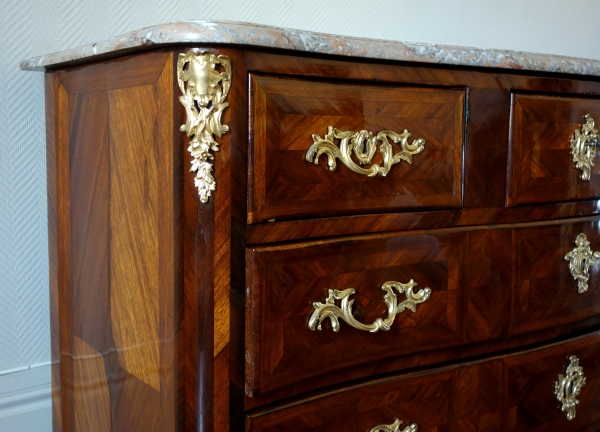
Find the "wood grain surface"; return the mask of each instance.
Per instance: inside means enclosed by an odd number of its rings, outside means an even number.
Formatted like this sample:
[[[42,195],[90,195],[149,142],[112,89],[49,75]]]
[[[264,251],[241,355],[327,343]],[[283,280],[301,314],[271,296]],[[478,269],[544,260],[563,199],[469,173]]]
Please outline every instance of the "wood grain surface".
[[[324,216],[422,208],[462,208],[462,154],[464,119],[465,89],[410,88],[329,83],[251,75],[252,113],[250,148],[252,159],[249,194],[248,222],[253,223],[273,219],[287,219],[310,216]],[[424,139],[425,146],[422,152],[413,156],[411,163],[404,161],[392,166],[387,176],[369,177],[353,172],[338,159],[335,172],[328,171],[326,155],[321,156],[316,165],[305,160],[305,156],[313,141],[313,134],[323,137],[330,126],[343,131],[357,132],[365,130],[375,135],[381,131],[390,130],[400,134],[407,129],[412,135],[408,140]],[[379,149],[373,159],[373,163],[383,164]],[[402,151],[399,144],[393,144],[393,153]]]
[[[157,116],[153,86],[141,86],[110,91],[108,101],[109,106],[110,162],[110,264],[110,306],[113,335],[116,345],[124,348],[119,351],[119,360],[124,369],[154,389],[160,392],[159,359],[159,292],[158,195],[157,148],[153,138],[154,130],[153,123]],[[144,106],[146,115],[126,121],[138,106]],[[132,315],[132,306],[136,313]]]
[[[174,164],[171,146],[164,146],[164,138],[172,135],[174,116],[164,116],[163,111],[173,104],[172,54],[154,53],[145,56],[63,70],[52,75],[55,92],[48,109],[56,120],[48,137],[55,149],[57,170],[49,171],[49,193],[58,208],[58,255],[53,265],[58,268],[58,290],[52,290],[52,319],[60,321],[60,334],[54,333],[53,340],[60,340],[60,358],[55,350],[52,359],[60,362],[60,372],[54,375],[54,398],[62,413],[54,422],[54,430],[73,431],[177,430],[179,422],[175,404],[178,390],[175,386],[174,328],[176,324],[174,289],[175,285],[174,210]]]
[[[389,425],[397,418],[404,422],[402,428],[416,422],[419,431],[558,431],[596,431],[600,426],[600,413],[597,408],[600,403],[600,334],[596,332],[589,336],[535,350],[464,364],[458,364],[431,371],[413,373],[381,379],[249,414],[246,423],[246,431],[309,431],[368,430],[377,425]],[[579,397],[576,418],[568,421],[554,394],[554,384],[560,374],[564,374],[571,355],[576,355],[587,379]]]
[[[581,295],[563,257],[575,247],[574,238],[580,233],[586,233],[593,247],[600,249],[597,220],[585,222],[568,222],[537,225],[475,227],[468,230],[450,229],[417,233],[398,233],[248,249],[247,262],[249,295],[246,314],[247,380],[246,395],[253,397],[287,386],[290,394],[295,392],[294,384],[326,374],[330,383],[344,382],[349,376],[362,377],[370,372],[369,362],[379,361],[378,370],[391,372],[397,367],[396,358],[475,343],[506,339],[522,333],[529,333],[530,341],[544,341],[547,330],[558,327],[559,333],[567,334],[569,325],[595,318],[600,311],[600,282],[597,266],[590,271],[589,290]],[[339,333],[332,332],[329,320],[323,321],[323,331],[311,331],[306,324],[314,311],[313,302],[325,302],[328,289],[355,289],[353,315],[359,322],[370,323],[388,315],[380,285],[387,281],[407,282],[411,279],[431,290],[431,298],[418,306],[416,312],[406,311],[398,315],[390,330],[373,333],[356,329],[341,320]],[[405,300],[400,293],[397,301]]]
[[[61,325],[64,320],[61,316],[61,309],[59,299],[59,294],[63,289],[64,279],[63,260],[60,259],[62,242],[60,240],[61,236],[68,235],[60,224],[63,220],[58,217],[63,202],[59,202],[59,186],[62,187],[64,178],[59,177],[59,168],[65,168],[58,165],[62,160],[57,143],[63,141],[66,133],[65,99],[66,95],[55,74],[49,73],[45,76],[46,142],[48,213],[48,233],[50,309],[51,353],[52,419],[52,427],[54,431],[62,431],[62,421],[61,344]]]
[[[600,98],[579,97],[575,98],[568,95],[536,95],[516,93],[512,95],[513,116],[510,141],[510,153],[508,173],[507,203],[511,206],[526,204],[593,199],[600,197],[600,170],[597,165],[592,168],[590,181],[585,181],[580,178],[582,171],[576,168],[570,149],[570,140],[576,130],[580,129],[585,120],[584,115],[589,113],[595,119],[600,119]]]
[[[247,282],[250,292],[247,308],[247,394],[254,396],[312,377],[367,362],[425,350],[464,344],[464,315],[465,263],[467,259],[467,237],[462,233],[441,233],[427,236],[391,236],[312,245],[305,244],[249,250],[247,265],[251,277]],[[341,321],[339,333],[333,332],[329,320],[324,321],[322,331],[311,331],[306,324],[313,310],[313,302],[324,303],[329,289],[355,289],[353,311],[357,320],[369,324],[388,315],[381,285],[387,281],[407,283],[411,280],[418,283],[417,289],[428,287],[432,290],[431,298],[418,306],[415,312],[408,310],[398,315],[390,330],[373,333],[358,330]],[[398,294],[398,302],[405,300],[404,294]]]

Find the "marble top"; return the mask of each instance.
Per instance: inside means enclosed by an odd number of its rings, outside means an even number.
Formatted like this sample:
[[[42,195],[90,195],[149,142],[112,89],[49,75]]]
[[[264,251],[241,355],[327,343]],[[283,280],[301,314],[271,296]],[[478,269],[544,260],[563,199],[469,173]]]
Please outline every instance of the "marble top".
[[[580,58],[505,50],[483,49],[454,46],[413,43],[342,36],[232,21],[191,20],[164,24],[145,28],[99,42],[23,61],[20,66],[22,70],[41,71],[68,63],[91,61],[96,57],[105,58],[165,45],[186,44],[234,44],[290,50],[314,53],[388,60],[393,60],[440,64],[511,69],[600,76],[600,61]]]

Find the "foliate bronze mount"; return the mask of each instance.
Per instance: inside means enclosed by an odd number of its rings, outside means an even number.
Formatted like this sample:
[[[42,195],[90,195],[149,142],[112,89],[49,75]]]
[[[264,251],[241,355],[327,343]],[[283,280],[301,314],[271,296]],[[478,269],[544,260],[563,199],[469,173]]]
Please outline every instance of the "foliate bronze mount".
[[[403,422],[399,419],[395,419],[394,423],[390,425],[381,425],[371,428],[369,432],[417,432],[418,426],[414,423],[408,426],[401,430],[400,431],[400,426]]]
[[[568,420],[573,420],[576,415],[576,405],[580,402],[576,399],[586,382],[586,380],[582,369],[579,365],[579,359],[575,356],[570,356],[565,375],[559,374],[558,379],[555,383],[555,395],[557,399],[562,405],[561,411],[565,413]]]
[[[589,181],[591,176],[591,169],[594,165],[593,160],[596,154],[596,152],[600,147],[600,142],[598,139],[598,132],[595,128],[595,123],[590,114],[584,114],[585,121],[580,130],[576,130],[570,140],[571,153],[573,158],[572,161],[576,163],[576,168],[582,171],[580,177],[582,180]]]
[[[196,172],[195,182],[201,202],[206,203],[216,188],[216,182],[212,174],[213,166],[209,161],[214,158],[210,151],[219,151],[219,143],[215,141],[214,136],[220,137],[229,130],[228,126],[221,124],[222,111],[230,105],[224,102],[229,92],[231,80],[231,64],[228,57],[209,52],[193,49],[185,53],[179,54],[177,69],[178,84],[183,94],[179,99],[186,111],[186,123],[179,128],[191,138],[188,150],[192,157],[190,172]],[[215,67],[219,64],[224,71],[219,72]]]
[[[407,139],[412,135],[405,129],[401,134],[388,130],[381,131],[374,136],[372,132],[362,130],[358,132],[346,131],[340,131],[332,126],[328,126],[328,131],[322,139],[317,133],[312,135],[313,143],[306,153],[306,160],[317,165],[321,154],[326,154],[328,159],[328,166],[330,171],[336,171],[336,159],[341,160],[343,164],[355,172],[371,177],[378,175],[385,176],[389,173],[392,166],[403,160],[412,165],[412,156],[424,150],[425,139],[418,139],[409,144]],[[378,147],[382,157],[382,165],[371,163]],[[390,139],[395,143],[400,143],[401,151],[394,154]],[[373,164],[368,169],[361,166]],[[340,140],[340,144],[336,146],[336,140]],[[352,155],[356,158],[358,164],[353,160]]]
[[[578,292],[583,293],[587,292],[588,288],[589,272],[590,268],[597,264],[600,259],[600,252],[592,252],[589,242],[585,234],[581,233],[575,239],[576,248],[564,255],[564,259],[570,262],[569,263],[568,267],[572,276],[578,285]]]
[[[340,327],[339,319],[341,319],[353,327],[362,330],[374,333],[380,330],[388,331],[395,320],[396,315],[407,309],[416,312],[417,305],[426,301],[430,296],[431,292],[431,288],[423,288],[414,294],[413,288],[418,284],[411,279],[407,284],[391,281],[385,282],[382,286],[382,290],[386,292],[384,296],[384,301],[387,306],[388,312],[388,317],[384,319],[378,318],[371,324],[365,324],[361,323],[354,318],[352,311],[353,300],[348,299],[356,291],[351,288],[341,291],[333,289],[328,290],[329,294],[325,303],[313,302],[314,311],[309,319],[308,326],[311,330],[322,330],[321,324],[326,318],[330,319],[333,331],[338,332]],[[406,295],[406,299],[399,304],[394,289],[399,293]],[[341,300],[341,308],[334,303],[338,300]]]

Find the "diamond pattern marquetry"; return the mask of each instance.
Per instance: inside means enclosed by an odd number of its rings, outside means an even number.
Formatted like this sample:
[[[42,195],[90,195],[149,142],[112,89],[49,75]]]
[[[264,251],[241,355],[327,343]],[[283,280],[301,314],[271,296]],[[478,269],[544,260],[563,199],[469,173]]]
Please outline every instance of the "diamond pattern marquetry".
[[[580,178],[582,172],[577,168],[571,153],[570,141],[573,134],[586,120],[584,115],[589,113],[596,118],[600,118],[600,104],[595,100],[557,96],[538,96],[515,94],[513,98],[514,104],[511,144],[511,163],[509,167],[508,205],[514,205],[577,200],[600,197],[600,162],[592,167],[590,181],[585,181]]]
[[[254,158],[249,207],[249,223],[282,218],[333,215],[412,209],[421,207],[456,208],[462,206],[462,152],[465,92],[459,89],[434,89],[345,85],[257,76],[252,76],[252,118]],[[322,155],[316,165],[305,160],[307,152],[313,143],[313,134],[321,136],[327,133],[329,125],[339,130],[357,132],[363,129],[376,135],[381,131],[390,130],[399,134],[406,130],[411,134],[408,141],[424,139],[424,150],[413,157],[411,163],[405,162],[395,165],[386,176],[373,178],[354,172],[339,160],[335,171],[328,171],[326,155]],[[382,164],[381,153],[374,156],[372,163]],[[401,151],[401,144],[393,144],[393,154]]]

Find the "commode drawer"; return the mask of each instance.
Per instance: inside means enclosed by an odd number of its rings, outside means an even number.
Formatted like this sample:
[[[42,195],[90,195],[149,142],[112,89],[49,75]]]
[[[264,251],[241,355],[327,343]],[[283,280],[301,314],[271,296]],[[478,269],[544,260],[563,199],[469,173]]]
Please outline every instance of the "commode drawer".
[[[572,342],[556,344],[549,348],[537,350],[520,355],[509,356],[501,360],[504,381],[502,386],[503,430],[513,432],[554,432],[558,431],[595,432],[600,429],[600,334],[597,332],[589,336],[580,338]]]
[[[452,418],[453,391],[457,386],[459,377],[455,371],[442,371],[410,377],[397,377],[384,379],[331,393],[272,411],[248,416],[246,420],[246,432],[266,431],[271,432],[315,432],[319,431],[396,432],[447,431]]]
[[[480,343],[472,353],[488,352],[487,343],[506,348],[515,347],[524,341],[536,343],[600,324],[600,233],[598,220],[568,220],[535,224],[432,231],[425,233],[399,233],[306,243],[256,247],[247,249],[246,358],[246,391],[249,396],[256,396],[302,382],[303,388],[315,388],[326,373],[328,383],[338,383],[375,373],[393,372],[411,364],[411,358],[419,358],[420,363],[445,360],[444,353],[427,360],[425,353]],[[461,354],[455,349],[453,356],[460,358]]]
[[[248,215],[248,223],[286,219],[421,209],[456,209],[462,207],[464,110],[466,93],[464,89],[424,88],[310,81],[298,79],[251,75],[250,159]]]
[[[570,223],[531,227],[514,231],[514,281],[512,305],[511,334],[518,334],[571,323],[600,315],[600,228],[598,220],[581,223]]]
[[[598,124],[593,124],[600,119],[600,97],[592,98],[581,98],[564,96],[512,94],[512,118],[508,172],[507,205],[512,206],[528,204],[573,201],[600,198],[600,163],[595,156],[596,150],[600,144],[597,137]]]
[[[464,343],[463,333],[465,274],[464,267],[467,257],[467,236],[461,232],[434,235],[389,235],[343,241],[255,248],[247,251],[246,356],[246,394],[254,396],[326,373],[337,373],[337,382],[346,380],[346,374],[339,370],[375,360]]]
[[[246,418],[246,431],[349,431],[372,432],[390,431],[399,432],[435,431],[572,432],[596,432],[600,426],[600,333],[596,333],[528,351],[378,380],[314,396],[283,406],[249,414]]]

